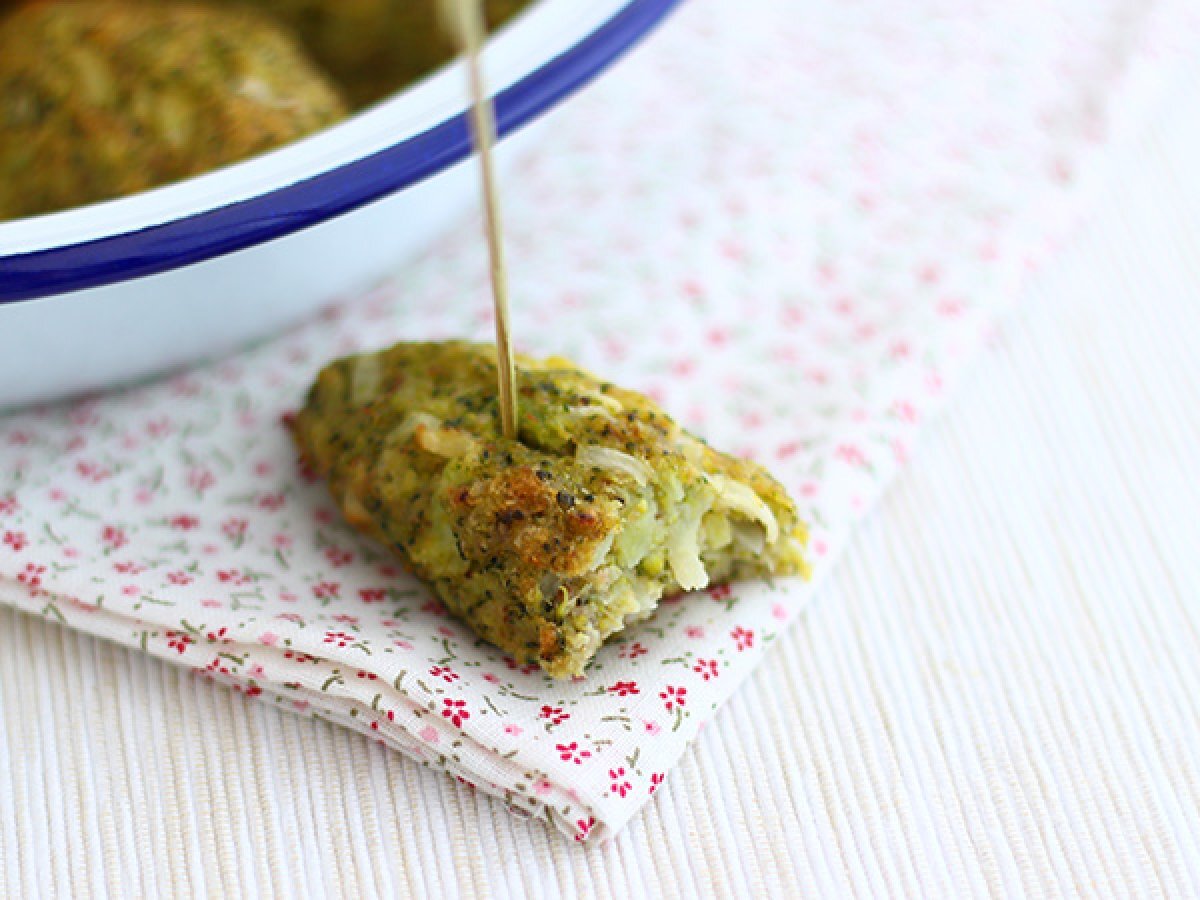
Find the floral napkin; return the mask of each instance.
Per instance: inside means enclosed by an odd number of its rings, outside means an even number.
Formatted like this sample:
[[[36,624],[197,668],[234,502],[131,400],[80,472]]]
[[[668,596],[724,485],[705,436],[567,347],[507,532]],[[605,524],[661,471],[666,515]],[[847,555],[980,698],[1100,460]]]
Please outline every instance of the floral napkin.
[[[647,392],[717,446],[761,460],[789,486],[813,527],[810,551],[820,577],[857,516],[868,508],[1016,285],[1021,269],[1062,230],[1077,184],[1136,118],[1197,30],[1186,3],[1097,0],[1009,3],[934,0],[789,3],[698,0],[683,7],[648,44],[555,115],[541,149],[504,184],[516,335],[526,351],[565,354],[606,377]],[[675,599],[600,654],[584,679],[560,684],[480,643],[375,546],[344,527],[323,489],[300,472],[281,419],[298,406],[315,371],[332,356],[401,339],[491,335],[485,254],[476,223],[367,296],[349,298],[315,322],[241,355],[160,382],[0,419],[0,601],[168,659],[267,702],[350,726],[583,838],[615,833],[653,794],[685,747],[803,607],[813,588],[797,581],[733,585]]]

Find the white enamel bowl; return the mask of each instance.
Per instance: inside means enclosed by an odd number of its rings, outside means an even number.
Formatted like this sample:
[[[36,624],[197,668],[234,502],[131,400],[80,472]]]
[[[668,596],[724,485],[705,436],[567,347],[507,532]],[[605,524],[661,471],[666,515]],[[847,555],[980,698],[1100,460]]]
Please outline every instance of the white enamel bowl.
[[[217,355],[290,325],[337,296],[370,285],[427,245],[477,201],[477,176],[470,164],[463,72],[451,65],[378,105],[328,129],[264,155],[145,193],[47,215],[0,223],[0,410],[105,387]],[[649,31],[678,0],[540,0],[491,39],[483,59],[495,95],[501,165],[536,140],[536,129],[525,126],[589,80]]]

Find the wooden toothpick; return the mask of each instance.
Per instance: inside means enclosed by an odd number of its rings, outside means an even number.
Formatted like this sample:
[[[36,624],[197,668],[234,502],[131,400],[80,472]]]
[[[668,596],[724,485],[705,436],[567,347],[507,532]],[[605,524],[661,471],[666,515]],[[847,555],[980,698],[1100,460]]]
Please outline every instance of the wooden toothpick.
[[[496,137],[492,102],[486,94],[479,56],[484,37],[485,27],[480,0],[441,0],[441,7],[447,30],[460,46],[466,62],[471,105],[470,116],[471,128],[480,164],[483,198],[485,229],[490,260],[490,273],[494,307],[499,399],[503,434],[508,439],[517,440],[517,397],[515,387],[515,366],[509,331],[507,274],[505,267],[500,210],[494,172],[492,148]]]

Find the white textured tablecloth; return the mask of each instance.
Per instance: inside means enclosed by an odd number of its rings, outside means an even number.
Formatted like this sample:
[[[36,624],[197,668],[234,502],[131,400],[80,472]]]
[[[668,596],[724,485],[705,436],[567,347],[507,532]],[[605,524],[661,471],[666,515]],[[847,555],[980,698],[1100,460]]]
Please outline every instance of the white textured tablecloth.
[[[955,412],[926,437],[909,472],[855,540],[807,621],[791,631],[685,758],[685,765],[628,831],[607,847],[572,850],[536,825],[512,821],[493,803],[339,730],[258,707],[148,659],[4,611],[0,624],[0,875],[6,894],[81,893],[88,884],[124,894],[141,879],[141,893],[313,893],[517,894],[556,889],[590,895],[739,893],[798,886],[816,894],[1196,894],[1198,881],[1197,810],[1200,575],[1196,449],[1200,444],[1200,369],[1192,343],[1200,330],[1197,138],[1175,124],[1165,156],[1155,138],[1127,156],[1124,181],[1110,190],[1076,246],[1031,285],[1023,310],[967,384]],[[1196,113],[1180,99],[1179,119]]]

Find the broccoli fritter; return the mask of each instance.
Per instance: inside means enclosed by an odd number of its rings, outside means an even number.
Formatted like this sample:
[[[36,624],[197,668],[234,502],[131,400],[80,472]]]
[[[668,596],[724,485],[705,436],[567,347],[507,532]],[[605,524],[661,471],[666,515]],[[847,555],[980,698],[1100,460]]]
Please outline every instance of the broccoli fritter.
[[[606,383],[560,359],[518,358],[519,442],[500,435],[494,347],[460,342],[399,344],[387,350],[340,359],[321,371],[293,428],[302,456],[324,477],[348,522],[386,545],[482,638],[557,677],[578,676],[606,638],[651,613],[661,597],[740,577],[806,573],[803,526],[782,486],[758,465],[720,453],[683,429],[643,395]]]
[[[123,195],[173,181],[273,148],[341,119],[346,110],[336,90],[316,71],[288,35],[251,11],[190,6],[101,2],[49,2],[20,6],[0,19],[0,218],[31,215]]]

